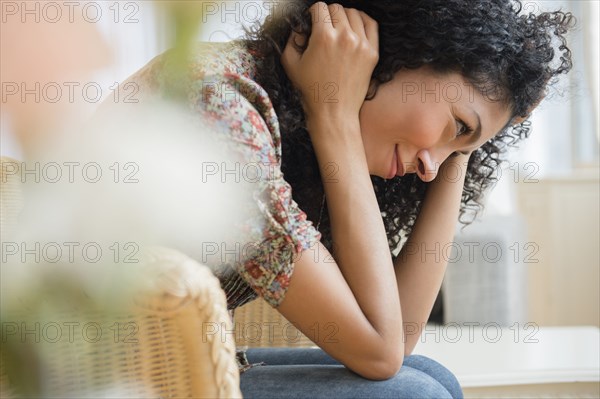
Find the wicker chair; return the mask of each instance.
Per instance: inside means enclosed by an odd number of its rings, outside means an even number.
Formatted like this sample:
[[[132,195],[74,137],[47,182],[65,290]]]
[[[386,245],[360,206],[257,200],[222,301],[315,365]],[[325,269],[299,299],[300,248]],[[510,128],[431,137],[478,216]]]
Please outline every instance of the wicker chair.
[[[316,345],[307,337],[294,327],[292,323],[285,318],[265,301],[259,298],[235,310],[234,316],[236,344],[240,347],[316,347]]]
[[[32,375],[40,377],[33,391],[49,397],[161,397],[226,398],[241,397],[234,341],[203,333],[207,323],[214,323],[230,330],[231,322],[226,307],[226,299],[217,279],[207,267],[176,251],[165,248],[153,248],[139,267],[139,278],[147,280],[146,289],[134,293],[131,301],[123,304],[118,313],[109,315],[90,312],[93,307],[84,291],[72,302],[65,314],[55,315],[55,320],[83,322],[93,320],[105,335],[97,340],[79,333],[64,336],[48,344],[48,336],[37,343],[31,333],[21,336],[9,327],[20,326],[19,321],[44,320],[44,308],[36,299],[37,292],[23,292],[19,300],[24,306],[19,307],[21,313],[2,316],[2,354],[0,368],[0,397],[9,398],[27,396],[19,379],[31,388],[37,382],[26,379]],[[14,237],[23,200],[19,174],[14,172],[21,164],[17,161],[5,157],[1,159],[0,219],[3,243]],[[9,283],[3,278],[3,284]]]

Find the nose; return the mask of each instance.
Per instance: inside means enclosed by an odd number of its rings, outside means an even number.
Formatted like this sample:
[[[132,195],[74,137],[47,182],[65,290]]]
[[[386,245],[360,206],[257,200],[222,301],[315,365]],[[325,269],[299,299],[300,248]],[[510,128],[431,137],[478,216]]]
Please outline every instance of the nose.
[[[417,157],[416,172],[421,180],[425,182],[429,182],[435,179],[437,175],[439,165],[437,163],[430,152],[426,149],[422,149],[417,153]]]

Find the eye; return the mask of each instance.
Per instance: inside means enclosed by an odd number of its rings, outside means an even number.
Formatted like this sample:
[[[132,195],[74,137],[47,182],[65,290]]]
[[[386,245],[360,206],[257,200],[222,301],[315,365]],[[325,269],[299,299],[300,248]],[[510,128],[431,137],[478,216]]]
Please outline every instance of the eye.
[[[472,132],[472,130],[470,126],[466,123],[460,119],[456,119],[456,126],[457,128],[455,137],[468,134]]]

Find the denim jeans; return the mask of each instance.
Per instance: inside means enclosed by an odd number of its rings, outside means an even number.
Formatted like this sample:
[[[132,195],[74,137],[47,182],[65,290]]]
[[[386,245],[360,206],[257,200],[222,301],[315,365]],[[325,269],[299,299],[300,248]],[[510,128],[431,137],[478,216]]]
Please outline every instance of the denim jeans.
[[[368,380],[349,370],[319,348],[251,348],[246,352],[249,363],[265,362],[265,365],[253,367],[240,375],[243,398],[325,398],[329,399],[350,398],[463,398],[463,392],[455,376],[447,369],[436,361],[421,355],[412,355],[405,357],[403,365],[398,373],[392,378],[382,381]]]

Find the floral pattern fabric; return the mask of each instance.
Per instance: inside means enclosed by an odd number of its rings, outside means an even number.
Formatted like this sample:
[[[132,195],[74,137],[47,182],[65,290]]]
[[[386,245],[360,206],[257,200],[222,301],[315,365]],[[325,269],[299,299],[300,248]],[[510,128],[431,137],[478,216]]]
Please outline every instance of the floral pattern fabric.
[[[276,308],[285,296],[293,272],[294,260],[300,253],[320,240],[322,236],[292,198],[292,187],[286,182],[281,171],[281,137],[277,116],[266,91],[255,82],[257,63],[261,61],[249,51],[242,40],[223,43],[199,43],[193,52],[189,65],[186,84],[187,104],[192,114],[201,117],[205,125],[224,135],[228,144],[241,160],[267,166],[262,172],[258,181],[252,183],[254,203],[251,208],[258,210],[258,216],[243,226],[253,241],[259,243],[250,256],[232,264],[216,273],[227,296],[228,308],[232,310],[259,296]],[[140,96],[160,96],[168,92],[168,87],[173,84],[173,78],[165,67],[169,61],[168,52],[155,58],[128,80],[138,86]]]

